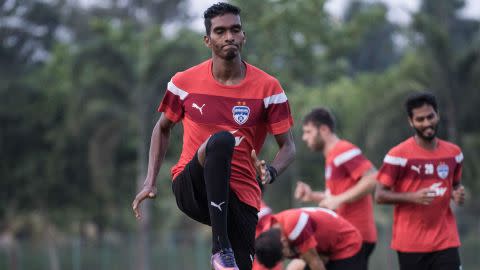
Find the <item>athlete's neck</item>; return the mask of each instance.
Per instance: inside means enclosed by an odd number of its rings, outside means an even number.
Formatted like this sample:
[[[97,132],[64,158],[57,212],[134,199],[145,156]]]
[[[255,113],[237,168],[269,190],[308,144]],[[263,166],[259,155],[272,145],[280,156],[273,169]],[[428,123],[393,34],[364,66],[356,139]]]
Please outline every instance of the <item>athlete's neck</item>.
[[[325,138],[325,145],[323,151],[324,156],[326,157],[327,155],[335,146],[340,140],[336,134],[335,133],[331,133],[330,135]]]
[[[414,135],[414,139],[417,144],[418,145],[423,148],[427,150],[435,150],[437,146],[438,142],[437,138],[433,138],[432,140],[426,140],[422,138],[417,135]]]
[[[246,64],[242,61],[240,56],[236,57],[231,60],[227,60],[219,58],[214,56],[212,59],[212,74],[215,80],[222,84],[227,85],[234,85],[238,84],[245,78],[246,72]]]

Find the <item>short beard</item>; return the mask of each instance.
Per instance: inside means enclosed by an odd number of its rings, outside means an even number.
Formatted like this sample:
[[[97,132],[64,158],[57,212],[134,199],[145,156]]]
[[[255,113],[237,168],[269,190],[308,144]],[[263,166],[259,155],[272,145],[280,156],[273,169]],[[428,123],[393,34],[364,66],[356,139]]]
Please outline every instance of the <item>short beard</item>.
[[[229,51],[225,56],[224,59],[228,61],[234,60],[237,56],[238,54],[233,51]]]
[[[322,152],[324,150],[325,146],[325,142],[321,141],[322,140],[317,140],[315,144],[314,145],[314,151],[317,151]]]
[[[437,132],[437,127],[433,127],[433,131],[432,135],[428,136],[425,136],[422,131],[416,128],[414,128],[417,136],[426,141],[430,142],[435,139]]]

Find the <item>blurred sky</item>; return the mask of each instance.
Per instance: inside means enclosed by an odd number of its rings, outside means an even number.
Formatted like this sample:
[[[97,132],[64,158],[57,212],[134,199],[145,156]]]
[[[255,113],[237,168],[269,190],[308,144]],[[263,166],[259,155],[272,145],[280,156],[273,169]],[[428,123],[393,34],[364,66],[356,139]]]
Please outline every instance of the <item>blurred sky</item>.
[[[364,0],[370,2],[376,2],[380,1],[386,3],[390,9],[388,15],[389,20],[403,24],[407,24],[410,20],[409,13],[416,11],[419,8],[420,0]],[[190,13],[195,19],[192,24],[193,28],[200,31],[204,30],[202,17],[203,15],[203,11],[211,5],[221,1],[219,0],[189,0],[190,2],[189,9],[190,7]],[[326,7],[327,11],[336,16],[341,17],[345,8],[350,0],[327,0]],[[480,19],[480,0],[466,0],[466,7],[462,11],[462,15],[469,17]],[[95,0],[88,0],[91,1]]]
[[[388,19],[392,21],[404,25],[410,23],[410,13],[415,12],[419,7],[421,0],[362,0],[366,2],[385,2],[389,7]],[[193,22],[191,24],[192,28],[198,31],[204,31],[202,16],[203,16],[203,11],[211,5],[222,0],[188,0],[189,3],[186,5],[189,10],[190,15],[194,18]],[[327,11],[337,17],[341,17],[350,0],[327,0],[326,7]],[[460,12],[465,17],[480,19],[480,0],[465,0],[466,4],[465,8]],[[85,6],[98,5],[102,5],[104,0],[79,0],[80,3]],[[170,31],[177,28],[173,25],[167,25],[167,31],[170,27]]]

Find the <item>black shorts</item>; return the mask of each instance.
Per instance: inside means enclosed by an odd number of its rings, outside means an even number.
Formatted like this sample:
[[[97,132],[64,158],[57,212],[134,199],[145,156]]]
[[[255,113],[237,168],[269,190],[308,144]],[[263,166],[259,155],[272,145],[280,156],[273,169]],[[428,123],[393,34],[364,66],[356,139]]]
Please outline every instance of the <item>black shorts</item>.
[[[365,265],[364,261],[365,259],[364,254],[362,248],[358,253],[351,257],[343,259],[329,261],[325,266],[326,270],[365,270]],[[310,270],[309,266],[305,266],[305,270]]]
[[[234,192],[230,190],[229,195],[227,227],[228,235],[234,253],[237,264],[241,270],[246,269],[251,269],[253,258],[255,253],[254,249],[255,233],[256,225],[258,221],[257,209],[240,201]],[[210,220],[209,209],[204,178],[203,168],[198,160],[197,153],[187,165],[182,172],[176,177],[172,183],[172,188],[179,209],[191,218],[199,222],[207,225],[211,225]]]
[[[364,258],[365,268],[365,270],[369,269],[368,268],[368,265],[369,259],[375,248],[376,243],[372,242],[363,242],[362,245],[362,250]]]
[[[398,257],[400,268],[400,270],[457,270],[461,269],[461,263],[458,248],[449,248],[447,249],[433,252],[425,253],[398,252]]]

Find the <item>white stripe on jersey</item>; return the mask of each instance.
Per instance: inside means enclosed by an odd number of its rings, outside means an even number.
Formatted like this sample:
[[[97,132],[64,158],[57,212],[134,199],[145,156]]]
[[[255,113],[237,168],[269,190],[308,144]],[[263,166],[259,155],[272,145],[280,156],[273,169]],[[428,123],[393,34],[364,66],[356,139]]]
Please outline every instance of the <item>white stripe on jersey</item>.
[[[335,217],[338,217],[338,214],[334,211],[326,208],[318,207],[303,207],[301,209],[307,212],[312,212],[321,211],[331,215]]]
[[[188,92],[185,91],[179,88],[171,81],[170,81],[167,86],[167,90],[171,92],[173,94],[179,96],[181,100],[183,100],[188,96]]]
[[[287,97],[283,91],[282,93],[270,96],[263,99],[265,108],[267,108],[272,104],[278,104],[286,102],[288,100]]]
[[[392,165],[400,166],[405,167],[408,160],[404,158],[396,157],[388,155],[386,155],[384,159],[384,163],[386,163]]]
[[[261,208],[257,215],[258,215],[258,220],[262,219],[265,216],[271,213],[273,211],[270,208],[266,207],[262,208]]]
[[[302,212],[297,223],[292,231],[288,236],[289,240],[293,241],[297,239],[298,238],[305,227],[308,221],[309,217],[307,213]]]
[[[350,150],[349,150],[337,156],[333,161],[334,165],[337,167],[344,163],[361,154],[362,153],[360,149],[359,148],[355,148]]]
[[[461,163],[462,162],[464,158],[463,153],[458,154],[460,155],[455,156],[455,159],[457,163]]]

